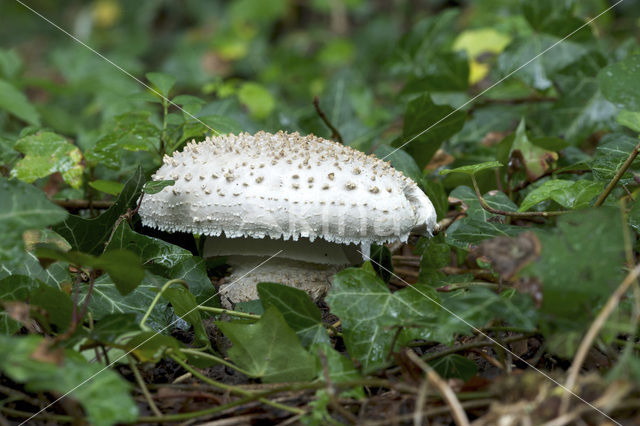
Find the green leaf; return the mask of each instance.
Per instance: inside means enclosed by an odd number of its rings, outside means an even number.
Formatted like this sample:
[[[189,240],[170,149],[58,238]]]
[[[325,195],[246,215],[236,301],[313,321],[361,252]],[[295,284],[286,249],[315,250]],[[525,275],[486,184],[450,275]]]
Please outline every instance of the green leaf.
[[[577,209],[587,207],[593,199],[602,192],[604,185],[602,182],[596,182],[585,180],[572,181],[559,179],[557,180],[549,180],[533,190],[527,195],[520,206],[519,211],[526,211],[535,205],[545,200],[552,199],[562,206],[569,209]]]
[[[20,181],[12,180],[0,177],[0,225],[0,233],[3,237],[0,241],[0,260],[22,257],[24,243],[21,236],[23,232],[30,229],[38,229],[63,221],[67,215],[66,211],[52,203],[47,199],[43,192],[33,186]]]
[[[182,126],[182,134],[176,144],[170,151],[177,149],[182,143],[192,138],[203,139],[205,135],[211,132],[215,135],[226,134],[237,134],[242,132],[242,126],[236,121],[230,118],[219,115],[206,115],[197,117],[197,121],[190,117],[188,119]]]
[[[310,349],[311,352],[317,355],[319,359],[324,356],[331,383],[338,383],[346,381],[359,379],[361,376],[351,360],[337,351],[328,343],[314,343]],[[321,364],[318,375],[324,380],[324,371],[322,371],[322,363]]]
[[[640,83],[637,78],[640,74],[640,54],[634,56],[630,56],[621,61],[603,68],[598,74],[598,80],[601,89],[605,97],[619,107],[632,111],[640,111]]]
[[[143,192],[147,194],[155,194],[161,192],[165,187],[174,185],[176,181],[172,180],[159,180],[157,181],[147,181],[143,188]]]
[[[26,301],[32,290],[38,287],[39,283],[35,278],[22,275],[10,275],[0,280],[0,308],[3,308],[3,302],[19,301]],[[11,318],[7,312],[0,310],[0,334],[13,334],[23,327],[21,323]]]
[[[121,192],[124,187],[123,183],[113,181],[101,180],[94,180],[96,181],[89,182],[89,186],[99,191],[109,194],[113,195],[117,195]]]
[[[90,339],[107,345],[116,343],[123,335],[141,331],[138,323],[135,314],[131,313],[116,313],[102,317],[94,326],[89,335]]]
[[[606,134],[601,140],[591,162],[591,168],[596,179],[603,181],[609,181],[613,178],[635,148],[638,144],[639,140],[620,133]],[[636,158],[632,163],[628,172],[624,174],[620,180],[620,184],[630,184],[633,180],[632,171],[640,171],[640,158]]]
[[[287,323],[298,335],[304,347],[308,347],[312,344],[317,343],[329,343],[329,337],[327,332],[322,323],[321,313],[319,309],[306,292],[289,286],[275,283],[259,283],[257,287],[261,302],[265,309],[271,306],[275,307],[282,315]]]
[[[7,81],[0,79],[0,109],[5,110],[31,125],[40,126],[40,117],[37,111],[32,104],[28,101],[27,97]]]
[[[472,165],[459,167],[454,169],[445,169],[440,171],[440,175],[446,175],[450,173],[461,173],[469,175],[473,175],[483,170],[491,169],[499,167],[503,167],[501,163],[497,161],[489,161],[491,162],[486,162]]]
[[[457,354],[451,354],[438,359],[430,363],[433,369],[444,379],[456,378],[461,379],[465,382],[467,381],[477,374],[478,370],[478,366],[474,361]]]
[[[467,186],[459,186],[448,195],[452,198],[462,201],[466,206],[466,213],[468,218],[486,221],[490,219],[494,221],[502,216],[491,213],[486,210],[482,207],[474,190]],[[483,196],[487,204],[494,209],[506,211],[517,211],[517,205],[511,201],[505,193],[498,191],[491,191]]]
[[[53,362],[40,361],[32,356],[39,346],[44,345],[43,338],[35,335],[15,337],[0,336],[0,370],[13,381],[25,384],[27,390],[53,392],[60,395],[70,393],[69,397],[80,402],[87,414],[89,423],[98,426],[106,426],[122,423],[136,422],[138,409],[130,394],[130,384],[114,371],[103,367],[100,363],[88,363],[78,352],[68,351],[60,365]]]
[[[46,310],[48,315],[48,319],[50,323],[56,325],[61,330],[65,330],[70,325],[72,318],[73,304],[72,300],[68,294],[56,288],[41,283],[38,288],[32,291],[30,297],[30,303]]]
[[[74,265],[92,268],[95,270],[102,270],[109,274],[122,296],[131,293],[140,283],[144,275],[144,271],[137,255],[127,250],[121,249],[115,250],[111,250],[98,257],[76,251],[62,251],[54,247],[43,247],[41,246],[36,248],[36,255],[40,258],[53,259],[67,262]]]
[[[147,79],[157,90],[163,97],[168,98],[171,88],[176,84],[176,79],[171,75],[165,73],[151,72],[144,75]]]
[[[255,82],[247,82],[241,86],[238,92],[238,98],[240,102],[247,106],[252,117],[259,119],[264,119],[272,112],[275,106],[275,100],[268,90],[263,86]]]
[[[134,208],[137,200],[141,193],[144,182],[144,177],[140,166],[132,177],[126,182],[122,191],[113,205],[105,212],[96,218],[92,219],[87,219],[74,215],[68,217],[63,224],[55,226],[54,230],[68,241],[73,249],[86,253],[97,255],[101,254],[105,248],[104,246],[111,234],[114,226],[119,217],[126,212],[128,208]]]
[[[25,154],[24,158],[19,161],[11,172],[11,177],[16,177],[26,182],[30,183],[39,178],[45,177],[56,172],[60,172],[63,178],[70,186],[77,188],[81,187],[83,169],[81,152],[77,147],[70,143],[63,137],[51,132],[39,132],[22,138],[15,143],[14,149]]]
[[[449,227],[446,237],[447,244],[464,249],[470,249],[470,246],[474,245],[486,239],[501,236],[515,236],[524,231],[522,227],[496,222],[488,222],[470,218],[465,218],[458,221]]]
[[[120,168],[120,161],[124,150],[131,151],[146,151],[155,153],[162,132],[153,124],[149,121],[151,114],[149,111],[140,110],[142,111],[134,111],[114,117],[108,125],[104,134],[97,142],[95,146],[85,151],[85,157],[88,163],[92,166],[102,165],[114,169]]]
[[[409,102],[405,112],[402,138],[395,141],[393,145],[397,147],[401,147],[411,155],[421,169],[427,165],[435,153],[439,149],[443,142],[451,137],[461,130],[465,122],[466,112],[456,111],[451,107],[446,105],[436,105],[432,100],[430,95],[425,94]]]
[[[202,320],[200,313],[197,309],[197,304],[194,296],[188,290],[181,286],[176,285],[176,286],[168,288],[163,292],[163,296],[170,302],[176,315],[185,320],[193,327],[196,341],[200,344],[209,345],[209,340],[205,329]]]
[[[593,317],[620,282],[623,274],[624,256],[624,242],[621,215],[617,208],[602,207],[565,215],[558,218],[556,228],[545,231],[536,231],[542,245],[540,258],[523,274],[537,277],[542,281],[543,299],[541,310],[549,323],[546,329],[560,327],[567,331],[585,329],[590,324]]]
[[[145,269],[154,274],[168,279],[182,279],[187,282],[190,291],[195,297],[199,304],[209,300],[207,305],[212,306],[211,298],[215,293],[215,289],[207,275],[205,263],[201,258],[193,256],[191,252],[178,246],[166,242],[159,239],[135,233],[126,222],[122,222],[115,231],[107,250],[126,249],[135,253],[140,257]]]
[[[428,328],[437,326],[432,322],[439,312],[438,297],[434,290],[426,286],[418,284],[396,292],[392,294],[381,279],[374,273],[361,268],[347,268],[334,276],[334,280],[326,300],[334,314],[342,320],[343,336],[349,354],[360,362],[364,373],[372,372],[388,364],[390,351],[399,349],[406,341],[403,330],[396,338],[398,327],[429,324]],[[395,341],[396,346],[392,347]]]
[[[421,70],[417,71],[415,76],[409,80],[402,90],[402,93],[408,93],[443,92],[466,91],[469,84],[469,62],[466,54],[459,52],[439,52],[430,59],[429,66]]]
[[[303,348],[297,335],[287,324],[284,318],[276,308],[272,306],[266,309],[260,320],[252,324],[241,322],[216,322],[216,324],[234,345],[228,352],[230,358],[253,377],[260,378],[265,382],[300,381],[311,380],[316,374],[316,367],[315,358]]]
[[[625,110],[621,110],[615,120],[620,124],[636,132],[640,132],[640,112]]]

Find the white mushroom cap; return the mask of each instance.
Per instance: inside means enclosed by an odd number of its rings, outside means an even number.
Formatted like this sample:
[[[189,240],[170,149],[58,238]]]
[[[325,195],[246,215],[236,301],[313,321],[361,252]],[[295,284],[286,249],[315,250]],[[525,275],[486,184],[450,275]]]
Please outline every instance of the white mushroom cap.
[[[412,230],[430,235],[436,223],[436,214],[431,202],[415,183],[383,161],[372,155],[368,156],[349,147],[311,135],[280,132],[273,134],[261,132],[254,135],[247,134],[219,136],[198,143],[190,142],[182,152],[175,152],[172,157],[165,156],[163,166],[153,175],[154,180],[174,179],[176,183],[155,194],[146,194],[138,211],[144,225],[171,232],[179,231],[211,236],[241,237],[283,239],[307,238],[311,241],[317,238],[341,244],[361,244],[405,241]]]

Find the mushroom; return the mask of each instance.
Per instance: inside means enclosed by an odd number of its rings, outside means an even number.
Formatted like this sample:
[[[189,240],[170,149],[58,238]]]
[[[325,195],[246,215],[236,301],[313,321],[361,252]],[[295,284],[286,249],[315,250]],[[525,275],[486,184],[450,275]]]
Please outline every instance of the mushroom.
[[[266,281],[277,282],[303,289],[316,299],[324,295],[329,288],[331,276],[345,266],[358,263],[366,257],[371,243],[381,244],[407,240],[411,232],[430,236],[436,224],[436,215],[432,203],[413,181],[391,167],[389,163],[346,146],[311,135],[281,132],[274,134],[260,132],[254,135],[247,134],[216,136],[199,143],[191,142],[180,152],[164,157],[163,164],[153,176],[154,180],[173,179],[175,184],[157,193],[145,195],[138,212],[144,225],[170,232],[180,231],[206,236],[203,257],[225,256],[233,271],[227,283],[220,287],[224,306],[230,307],[241,301],[257,299],[256,283]],[[277,253],[276,257],[256,268],[263,261]]]

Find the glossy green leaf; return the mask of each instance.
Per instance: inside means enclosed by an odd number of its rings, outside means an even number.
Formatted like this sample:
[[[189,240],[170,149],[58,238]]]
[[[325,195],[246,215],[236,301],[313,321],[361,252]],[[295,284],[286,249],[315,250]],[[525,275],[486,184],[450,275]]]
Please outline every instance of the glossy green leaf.
[[[604,187],[604,183],[584,180],[573,181],[557,179],[547,181],[527,194],[518,211],[526,211],[535,205],[545,200],[552,199],[562,206],[569,209],[577,209],[587,207],[592,200],[601,193]]]
[[[216,322],[216,324],[231,341],[233,345],[229,350],[228,354],[232,361],[249,373],[253,377],[259,378],[266,382],[299,381],[312,379],[316,374],[316,364],[314,356],[305,350],[295,332],[287,324],[283,316],[274,306],[267,308],[259,321],[251,324],[243,322]]]
[[[70,296],[66,293],[56,288],[41,283],[38,288],[33,290],[30,295],[30,303],[36,306],[43,308],[47,313],[48,322],[57,326],[59,330],[66,330],[69,326],[72,320],[73,302]]]
[[[636,132],[640,132],[640,112],[625,110],[621,110],[615,120],[620,124]]]
[[[139,410],[130,394],[131,385],[113,370],[104,369],[101,363],[89,363],[78,353],[68,350],[61,364],[34,359],[33,355],[44,342],[42,337],[33,335],[16,337],[0,336],[0,370],[15,382],[25,383],[27,390],[52,392],[61,395],[71,392],[68,397],[80,402],[87,414],[89,423],[98,426],[107,426],[123,423],[135,422]]]
[[[446,242],[453,246],[468,250],[473,245],[477,244],[483,240],[500,236],[515,236],[524,230],[520,227],[498,222],[489,222],[470,218],[466,218],[458,221],[448,229],[446,236]]]
[[[68,241],[71,245],[73,249],[90,254],[98,255],[104,251],[106,243],[111,235],[114,226],[119,217],[126,212],[128,208],[134,208],[144,184],[144,177],[141,168],[138,168],[132,177],[128,179],[122,191],[113,205],[105,212],[96,218],[92,219],[86,219],[82,217],[74,215],[68,217],[63,224],[55,226],[54,230]]]
[[[316,355],[320,361],[320,366],[318,369],[318,375],[323,381],[325,377],[323,369],[324,368],[323,364],[326,363],[326,367],[328,371],[329,377],[332,383],[338,383],[346,381],[359,379],[361,375],[356,369],[352,360],[337,351],[328,343],[315,343],[310,347],[310,352]]]
[[[406,341],[403,331],[396,337],[398,327],[429,324],[428,328],[436,325],[432,322],[439,312],[438,297],[434,290],[424,285],[415,285],[399,291],[391,293],[382,280],[373,273],[362,268],[348,268],[335,275],[331,289],[326,298],[332,312],[341,319],[345,344],[350,355],[358,359],[365,373],[373,371],[389,363],[390,351],[399,349]]]
[[[66,183],[75,188],[79,188],[82,183],[82,174],[83,170],[82,155],[79,149],[60,135],[50,132],[39,132],[20,139],[14,144],[14,149],[23,153],[25,157],[19,161],[11,172],[11,177],[16,177],[26,182],[30,183],[39,178],[45,177],[59,171]]]
[[[632,111],[640,111],[640,83],[637,78],[640,74],[640,54],[634,56],[630,56],[621,61],[603,68],[598,75],[598,80],[601,89],[605,97],[619,107]]]
[[[5,110],[22,120],[32,125],[36,126],[40,126],[40,117],[38,112],[23,93],[12,85],[12,84],[0,78],[0,109]]]
[[[446,175],[450,173],[461,173],[469,175],[473,175],[483,170],[491,169],[495,168],[502,167],[501,163],[497,161],[489,161],[491,162],[486,162],[472,165],[459,167],[454,169],[445,169],[440,171],[440,175]]]
[[[445,140],[450,138],[462,129],[466,116],[463,111],[455,111],[452,107],[445,105],[436,105],[428,94],[427,94],[410,101],[405,111],[402,137],[393,143],[394,147],[401,147],[412,156],[420,168],[424,168]]]
[[[282,315],[287,323],[298,335],[304,347],[317,343],[329,343],[329,337],[327,332],[322,323],[321,313],[319,309],[306,292],[289,286],[275,283],[259,283],[257,287],[261,302],[265,309],[271,306],[275,307]]]
[[[132,337],[126,342],[124,346],[126,350],[131,352],[136,358],[142,362],[147,362],[156,363],[162,359],[168,351],[180,356],[181,344],[177,340],[170,336],[160,334],[154,331],[145,331],[137,334]]]

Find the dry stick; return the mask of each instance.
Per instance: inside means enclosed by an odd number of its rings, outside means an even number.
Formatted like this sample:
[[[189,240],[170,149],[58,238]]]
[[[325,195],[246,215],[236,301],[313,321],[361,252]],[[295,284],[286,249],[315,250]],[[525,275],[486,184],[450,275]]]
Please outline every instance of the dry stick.
[[[423,381],[419,388],[418,393],[416,397],[415,408],[413,415],[413,422],[415,426],[419,426],[423,425],[423,416],[424,406],[426,402],[428,394],[428,380],[423,380]]]
[[[580,370],[589,350],[602,327],[609,316],[617,306],[621,298],[635,281],[640,273],[640,263],[631,270],[609,299],[592,324],[582,341],[571,366],[569,369],[569,374],[564,388],[571,390],[574,388]],[[563,392],[562,404],[560,414],[566,414],[568,407],[569,399],[571,395],[569,392]]]
[[[469,426],[469,421],[464,410],[460,404],[460,402],[451,388],[435,371],[433,368],[426,363],[412,350],[408,349],[406,353],[409,358],[425,372],[427,378],[434,386],[438,388],[446,402],[451,408],[452,415],[457,425],[462,426]]]
[[[488,204],[482,196],[478,184],[474,175],[472,173],[471,177],[475,192],[482,208],[491,213],[510,217],[519,218],[546,217],[556,216],[569,213],[572,211],[556,211],[534,212],[521,212],[507,211],[495,209]]]
[[[639,142],[629,155],[628,157],[604,190],[600,195],[594,204],[594,208],[602,205],[608,196],[615,187],[634,160],[640,152],[640,144]]]
[[[162,412],[158,408],[154,401],[152,396],[149,391],[145,383],[139,370],[135,364],[135,359],[131,356],[129,356],[129,363],[130,367],[141,390],[149,406],[155,415],[159,417],[163,416]]]
[[[322,110],[319,105],[319,100],[316,95],[314,98],[313,104],[315,108],[317,113],[319,116],[327,126],[332,131],[331,138],[336,140],[342,144],[343,142],[342,136],[339,132],[329,120],[325,114]]]

